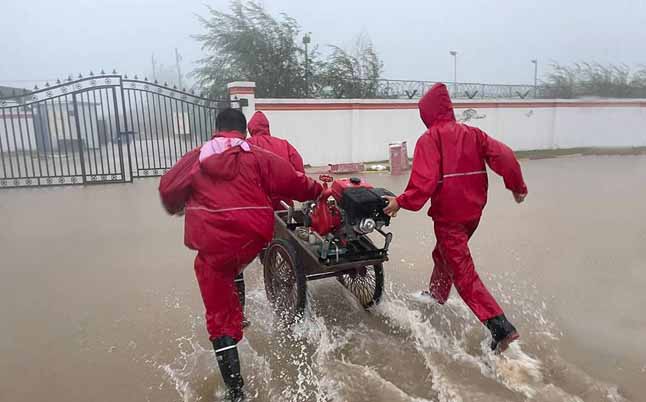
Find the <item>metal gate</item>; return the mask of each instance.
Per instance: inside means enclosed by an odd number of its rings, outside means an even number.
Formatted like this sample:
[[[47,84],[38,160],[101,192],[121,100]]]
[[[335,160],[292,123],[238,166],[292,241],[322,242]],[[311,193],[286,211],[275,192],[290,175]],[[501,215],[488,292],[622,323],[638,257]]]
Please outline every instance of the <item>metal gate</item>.
[[[184,153],[207,140],[213,131],[215,117],[219,109],[230,106],[230,101],[208,99],[191,93],[154,82],[123,76],[114,73],[70,79],[32,91],[22,91],[0,99],[0,188],[129,182],[136,177],[159,176],[172,166]]]
[[[208,140],[214,131],[217,112],[223,108],[232,106],[229,100],[215,100],[202,97],[160,84],[134,78],[129,80],[126,75],[123,80],[123,101],[128,130],[125,134],[128,139],[131,169],[133,177],[157,176],[162,174],[174,164],[184,153]]]

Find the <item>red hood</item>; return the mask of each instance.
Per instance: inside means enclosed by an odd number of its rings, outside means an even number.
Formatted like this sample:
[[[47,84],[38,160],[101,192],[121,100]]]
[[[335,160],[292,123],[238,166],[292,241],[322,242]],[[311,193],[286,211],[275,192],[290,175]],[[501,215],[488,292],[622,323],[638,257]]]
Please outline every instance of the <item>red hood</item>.
[[[200,163],[200,169],[212,178],[227,181],[231,180],[238,174],[240,169],[239,162],[240,153],[245,152],[239,147],[233,147],[220,154],[216,154],[209,157]]]
[[[256,111],[248,123],[248,130],[251,136],[257,136],[266,135],[270,136],[269,122],[265,115],[260,111]]]
[[[436,123],[444,121],[455,121],[455,118],[452,103],[446,86],[440,83],[436,83],[431,88],[419,101],[418,106],[420,112],[420,116],[427,128],[429,128]]]
[[[229,149],[219,154],[214,154],[200,162],[200,169],[211,177],[222,180],[228,181],[234,178],[239,172],[239,164],[238,159],[241,152],[245,152],[240,147],[236,146]],[[221,131],[213,133],[213,137],[237,138],[244,139],[245,135],[236,131]]]

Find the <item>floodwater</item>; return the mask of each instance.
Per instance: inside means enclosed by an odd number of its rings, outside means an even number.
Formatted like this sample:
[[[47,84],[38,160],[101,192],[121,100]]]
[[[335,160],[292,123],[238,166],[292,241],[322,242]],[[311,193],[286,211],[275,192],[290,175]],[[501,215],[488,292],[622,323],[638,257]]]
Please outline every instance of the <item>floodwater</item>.
[[[385,302],[366,313],[334,279],[310,282],[308,318],[290,334],[273,328],[273,317],[264,294],[260,266],[255,262],[247,269],[248,313],[252,322],[240,347],[249,401],[646,401],[646,211],[646,156],[598,156],[522,161],[530,193],[525,205],[516,205],[497,177],[491,180],[490,201],[471,246],[478,271],[520,331],[522,341],[500,358],[487,351],[486,332],[454,293],[446,306],[428,305],[413,295],[427,284],[432,267],[430,254],[434,243],[431,221],[423,214],[401,213],[390,228],[395,235],[386,274]],[[223,388],[204,328],[201,302],[192,269],[193,253],[182,246],[182,219],[166,217],[156,195],[157,180],[147,179],[132,184],[0,191],[0,401],[208,401],[222,399]],[[371,173],[369,181],[399,192],[405,184],[405,179]]]

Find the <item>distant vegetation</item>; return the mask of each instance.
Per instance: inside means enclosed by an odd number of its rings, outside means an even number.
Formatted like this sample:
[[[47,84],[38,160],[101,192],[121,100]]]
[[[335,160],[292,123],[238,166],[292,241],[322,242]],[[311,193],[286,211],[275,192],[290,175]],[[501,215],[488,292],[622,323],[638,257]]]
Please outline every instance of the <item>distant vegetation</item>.
[[[247,80],[256,82],[256,93],[258,97],[297,98],[309,97],[360,98],[390,97],[387,89],[380,85],[383,63],[369,37],[365,34],[358,35],[349,49],[333,45],[327,45],[325,55],[319,53],[319,46],[311,42],[310,35],[303,33],[300,25],[295,19],[283,13],[277,16],[272,15],[257,1],[233,0],[228,10],[209,8],[209,15],[199,18],[205,31],[195,37],[201,44],[205,55],[192,75],[196,80],[198,89],[206,92],[211,97],[226,97],[226,84],[234,81]],[[632,71],[627,65],[591,63],[584,62],[571,65],[554,64],[537,89],[537,96],[544,98],[608,97],[613,98],[646,98],[646,66]]]
[[[626,65],[604,65],[597,63],[578,63],[568,66],[557,64],[552,64],[552,70],[546,77],[541,88],[541,98],[563,98],[596,97],[619,98],[646,98],[646,66],[633,71]]]
[[[278,17],[272,16],[261,4],[254,1],[234,0],[227,12],[209,7],[209,16],[199,18],[206,31],[194,37],[200,42],[206,55],[199,62],[199,66],[193,74],[200,88],[206,90],[210,96],[224,97],[226,84],[233,81],[248,80],[256,82],[256,94],[260,97],[307,97],[311,95],[337,97],[375,97],[383,65],[367,35],[358,35],[351,50],[336,46],[329,46],[329,56],[323,57],[318,51],[318,46],[310,43],[310,35],[301,33],[301,28],[296,20],[283,13]]]

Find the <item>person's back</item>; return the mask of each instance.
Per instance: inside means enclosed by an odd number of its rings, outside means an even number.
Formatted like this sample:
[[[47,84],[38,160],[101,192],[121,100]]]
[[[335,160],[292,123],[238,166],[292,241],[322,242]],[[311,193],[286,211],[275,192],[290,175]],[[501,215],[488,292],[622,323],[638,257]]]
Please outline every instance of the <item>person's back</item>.
[[[506,187],[514,193],[523,194],[527,192],[518,163],[512,151],[504,144],[491,138],[479,129],[455,121],[453,107],[445,85],[435,85],[419,102],[420,116],[428,129],[419,139],[416,145],[414,157],[417,167],[411,174],[409,186],[417,191],[403,193],[398,200],[404,209],[420,210],[430,197],[432,202],[429,214],[435,221],[458,222],[471,221],[480,217],[487,200],[488,183],[486,165],[503,177]]]
[[[221,131],[212,140],[203,145],[200,149],[191,151],[184,158],[195,158],[190,186],[191,190],[182,204],[185,214],[185,245],[192,249],[205,252],[219,252],[244,245],[253,237],[270,242],[274,224],[273,209],[269,199],[276,194],[289,194],[299,198],[303,198],[298,189],[309,183],[304,175],[296,173],[288,162],[262,148],[251,145],[239,138],[239,133]],[[171,175],[165,175],[160,182],[160,193],[165,204],[169,205],[178,204],[175,193],[167,188],[167,179]],[[172,214],[177,207],[167,207]],[[296,180],[296,188],[288,180]],[[311,193],[311,184],[304,190]]]
[[[265,114],[257,110],[250,120],[248,125],[248,129],[250,136],[248,140],[249,144],[255,145],[271,152],[289,162],[296,171],[304,173],[304,166],[302,158],[296,149],[286,140],[271,135],[269,122]],[[272,204],[275,210],[280,210],[284,209],[281,203],[282,200],[289,205],[293,204],[291,200],[277,197],[272,199]]]

